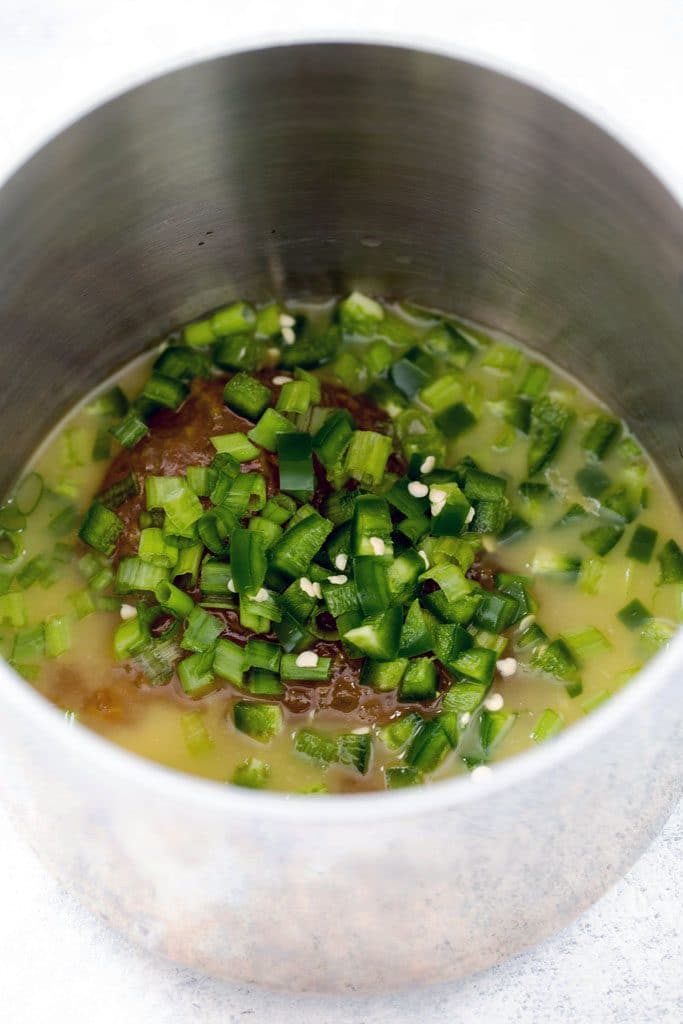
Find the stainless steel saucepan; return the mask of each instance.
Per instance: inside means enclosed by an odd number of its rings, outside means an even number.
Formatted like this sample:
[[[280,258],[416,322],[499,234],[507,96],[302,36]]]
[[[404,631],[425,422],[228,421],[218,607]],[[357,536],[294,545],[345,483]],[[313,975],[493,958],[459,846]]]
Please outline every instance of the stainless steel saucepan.
[[[77,398],[170,327],[230,298],[342,293],[354,286],[450,309],[525,340],[581,378],[627,418],[658,461],[674,491],[683,494],[683,462],[679,445],[683,375],[683,213],[651,173],[604,131],[532,87],[469,63],[414,50],[369,45],[317,44],[266,49],[210,60],[151,81],[98,108],[47,144],[0,191],[0,439],[0,491],[8,487],[37,443]],[[344,797],[296,797],[247,791],[178,774],[128,754],[64,718],[5,665],[0,665],[0,791],[30,842],[68,887],[115,926],[148,948],[224,977],[301,990],[380,989],[446,980],[493,964],[559,929],[605,891],[628,868],[660,826],[680,790],[683,640],[679,635],[622,693],[555,741],[498,766],[487,786],[462,777],[417,790]]]

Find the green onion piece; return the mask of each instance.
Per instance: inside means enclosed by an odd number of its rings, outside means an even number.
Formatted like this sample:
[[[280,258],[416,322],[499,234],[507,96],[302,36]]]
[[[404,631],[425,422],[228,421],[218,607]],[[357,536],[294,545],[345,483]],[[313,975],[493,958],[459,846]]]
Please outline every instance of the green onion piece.
[[[326,517],[336,526],[340,526],[348,522],[352,519],[356,503],[358,496],[358,492],[353,490],[342,490],[331,493],[325,501],[323,505],[323,511]]]
[[[562,639],[558,639],[546,646],[540,646],[534,651],[532,662],[535,667],[556,678],[572,682],[576,682],[578,678],[578,666],[568,645]]]
[[[108,488],[98,494],[97,499],[100,503],[111,510],[113,510],[117,508],[130,498],[139,494],[140,490],[137,478],[134,473],[129,473],[127,476],[117,481]]]
[[[289,381],[282,386],[276,405],[277,411],[284,413],[303,414],[307,411],[311,403],[311,388],[307,381]]]
[[[173,638],[163,638],[152,641],[147,645],[132,659],[134,667],[145,676],[146,682],[153,687],[164,685],[173,677],[174,667],[180,653]]]
[[[270,389],[248,374],[241,372],[234,375],[226,384],[224,390],[224,403],[239,414],[254,421],[258,419],[271,402],[271,394]]]
[[[487,683],[459,682],[453,685],[444,696],[442,702],[442,708],[445,713],[452,714],[473,714],[483,701],[488,687]]]
[[[178,556],[178,547],[170,543],[165,537],[161,529],[154,527],[150,527],[141,530],[138,551],[138,557],[143,561],[158,566],[171,569],[175,566]]]
[[[628,629],[633,630],[641,628],[646,622],[652,618],[652,615],[639,599],[633,599],[617,613],[617,617]]]
[[[261,516],[255,516],[250,519],[248,525],[248,529],[259,534],[263,542],[264,549],[267,551],[273,546],[282,535],[283,531],[282,527],[272,521]]]
[[[498,747],[514,725],[517,716],[515,712],[505,710],[495,711],[484,710],[481,714],[479,724],[479,733],[482,749],[487,757]]]
[[[213,670],[215,674],[237,686],[241,686],[245,669],[245,662],[244,649],[229,639],[219,638],[216,642],[213,659]]]
[[[564,725],[564,720],[563,716],[552,708],[546,708],[541,714],[538,719],[531,734],[531,738],[537,743],[543,742],[548,739],[553,737],[560,732]]]
[[[94,612],[95,606],[92,595],[86,590],[71,593],[67,598],[71,604],[75,614],[79,620]]]
[[[495,651],[475,646],[461,653],[454,659],[449,667],[455,672],[469,680],[489,685],[493,681],[496,665],[496,655]]]
[[[340,409],[332,412],[314,434],[312,442],[314,450],[325,467],[330,470],[338,466],[354,434],[354,423],[348,410]]]
[[[189,380],[206,375],[208,364],[206,357],[203,353],[187,346],[169,346],[162,351],[153,365],[153,370],[166,377],[181,380]],[[123,415],[125,410],[117,415]]]
[[[660,565],[660,570],[659,583],[663,584],[683,582],[683,552],[676,542],[671,538],[662,547],[657,557]]]
[[[626,487],[615,487],[603,500],[603,506],[613,512],[615,516],[624,522],[631,522],[638,513],[641,507],[640,499],[642,490],[636,498],[632,491]]]
[[[356,733],[342,734],[339,738],[339,762],[353,768],[361,774],[366,774],[369,768],[372,754],[372,739],[369,732],[360,734]]]
[[[458,536],[467,522],[471,512],[471,508],[469,500],[455,483],[445,483],[435,490],[440,490],[445,499],[433,508],[431,526],[431,532],[434,537],[451,536]],[[495,532],[479,530],[476,532]],[[495,505],[501,504],[497,499]],[[484,503],[480,500],[479,507]],[[435,493],[434,487],[431,493]]]
[[[161,508],[165,511],[168,523],[172,533],[181,536],[185,535],[203,515],[204,510],[199,499],[184,478],[178,477],[168,477],[148,476],[145,480],[146,497],[148,509]]]
[[[213,558],[206,558],[202,564],[200,578],[200,588],[203,594],[224,595],[229,593],[229,583],[231,579],[231,568],[229,564]]]
[[[168,579],[169,573],[168,568],[154,565],[144,562],[139,557],[125,557],[119,562],[115,580],[115,588],[118,593],[128,593],[138,591],[149,591],[154,592],[158,584],[162,581]]]
[[[402,657],[411,657],[429,652],[433,646],[433,639],[425,615],[418,601],[414,600],[408,610],[400,635],[399,652]]]
[[[428,773],[437,769],[451,749],[451,744],[449,738],[438,720],[424,722],[412,739],[406,755],[408,765],[422,772]]]
[[[289,521],[296,510],[296,501],[292,498],[286,495],[280,494],[276,494],[268,500],[262,512],[262,518],[273,522],[279,525],[283,525]]]
[[[435,374],[435,362],[429,355],[423,352],[418,348],[412,348],[393,364],[390,370],[391,380],[400,393],[410,399],[414,398],[421,389],[429,385]]]
[[[577,582],[579,587],[584,593],[593,594],[597,593],[604,571],[604,563],[601,557],[595,557],[593,558],[585,559],[582,563]]]
[[[53,563],[46,554],[41,554],[31,559],[25,563],[17,574],[16,580],[22,589],[27,589],[35,583],[40,582],[43,587],[49,586],[54,580]]]
[[[357,497],[353,512],[351,531],[351,553],[355,556],[371,556],[378,557],[393,555],[393,545],[391,540],[392,528],[391,518],[387,502],[383,498],[372,495],[363,494]]]
[[[283,613],[277,599],[265,588],[261,588],[256,594],[241,594],[239,600],[240,615],[243,626],[245,624],[244,619],[245,614],[258,617],[265,620],[276,622],[281,621]],[[266,632],[269,630],[264,627],[257,632]]]
[[[122,660],[133,656],[139,653],[150,643],[151,639],[149,631],[140,615],[119,623],[114,635],[114,651],[117,659]]]
[[[398,688],[409,664],[408,658],[400,658],[389,662],[378,662],[367,659],[363,666],[360,679],[361,684],[370,686],[381,692],[391,691]]]
[[[283,311],[277,302],[273,302],[257,310],[256,315],[256,334],[261,337],[272,338],[279,334],[281,330],[281,324],[280,317]]]
[[[253,472],[239,474],[232,482],[228,491],[223,500],[224,506],[236,516],[241,518],[249,512],[257,512],[262,510],[266,503],[266,482],[262,474]]]
[[[588,497],[596,498],[600,498],[611,484],[610,478],[599,465],[594,464],[590,464],[583,467],[576,473],[575,478],[578,487],[582,494]]]
[[[8,565],[16,561],[24,552],[24,546],[22,542],[22,537],[11,530],[0,530],[0,562],[4,562]]]
[[[125,415],[128,408],[128,400],[125,394],[119,386],[115,386],[99,394],[86,406],[86,410],[90,415],[101,416],[112,416],[116,417]]]
[[[11,658],[12,662],[21,665],[28,665],[41,660],[45,653],[45,626],[41,624],[36,626],[21,629],[15,634]]]
[[[110,555],[114,552],[118,538],[124,528],[124,523],[115,513],[96,500],[91,505],[85,516],[79,531],[79,537],[92,548],[106,555]]]
[[[312,657],[307,657],[314,652],[305,652],[298,654],[282,654],[280,668],[280,675],[283,680],[304,680],[321,682],[328,680],[331,669],[332,659],[328,657],[318,657],[314,665]]]
[[[476,417],[465,403],[459,402],[448,408],[434,417],[435,424],[448,440],[452,441],[473,427],[476,422]]]
[[[280,663],[282,655],[282,650],[277,644],[273,644],[263,640],[251,637],[248,641],[244,653],[245,668],[251,668],[262,669],[274,673],[278,673],[280,669]]]
[[[461,399],[463,390],[462,379],[459,374],[441,374],[420,390],[420,400],[436,415],[455,405]]]
[[[217,686],[214,676],[213,667],[214,649],[210,646],[206,651],[194,654],[178,662],[176,669],[183,691],[188,697],[197,698],[203,697]]]
[[[601,651],[609,649],[611,645],[605,636],[597,628],[590,626],[584,629],[570,632],[562,632],[561,638],[566,644],[579,663],[586,658]]]
[[[214,341],[216,336],[213,330],[210,319],[205,319],[186,325],[183,329],[183,339],[188,346],[206,346],[210,344]]]
[[[173,572],[174,579],[185,576],[189,576],[193,585],[196,583],[203,551],[202,544],[194,544],[179,550],[179,557]]]
[[[306,575],[314,558],[322,547],[333,528],[332,523],[312,510],[311,514],[286,530],[283,535],[269,551],[269,563],[272,568],[291,578],[298,578]]]
[[[0,594],[0,623],[9,625],[15,628],[20,628],[25,626],[27,621],[27,615],[25,597],[23,593],[15,592]]]
[[[431,354],[460,369],[464,369],[469,363],[475,351],[474,347],[466,337],[451,324],[442,322],[429,330],[422,340],[422,347]]]
[[[24,530],[27,522],[26,516],[19,512],[15,505],[9,504],[0,509],[0,531],[7,531],[11,532]],[[71,508],[71,506],[66,507]]]
[[[71,636],[70,621],[67,615],[52,615],[45,622],[44,634],[45,644],[45,652],[46,656],[52,658],[57,657],[69,650],[71,646]]]
[[[424,721],[421,715],[416,712],[410,712],[379,730],[379,736],[382,742],[392,751],[397,751],[409,743]]]
[[[507,499],[493,500],[480,500],[475,503],[475,515],[469,527],[471,533],[501,535],[505,529],[505,537],[508,533],[507,529],[510,515]]]
[[[257,534],[238,526],[233,532],[231,539],[231,558],[232,576],[235,589],[240,595],[257,592],[262,587],[266,572],[267,564],[262,538]]]
[[[402,623],[401,609],[397,607],[391,607],[381,614],[364,619],[360,624],[344,631],[343,638],[353,649],[376,660],[390,661],[395,659],[398,653]]]
[[[671,623],[661,619],[652,618],[644,624],[641,630],[639,640],[639,646],[646,657],[652,656],[669,643],[677,628]]]
[[[531,562],[531,569],[533,574],[554,577],[567,580],[575,579],[581,569],[581,559],[548,549],[543,548],[536,551]]]
[[[188,616],[186,627],[181,643],[181,647],[186,650],[202,653],[211,648],[223,629],[222,623],[218,618],[195,604]]]
[[[403,765],[401,766],[388,766],[385,770],[385,775],[386,787],[391,790],[396,789],[400,789],[416,785],[420,785],[423,781],[421,772],[416,768],[412,766]]]
[[[328,611],[335,619],[347,612],[357,610],[359,606],[357,589],[354,581],[348,578],[345,583],[333,583],[325,581],[321,581],[322,596]]]
[[[257,457],[259,453],[257,447],[251,443],[245,434],[240,432],[235,432],[230,434],[214,436],[210,438],[212,444],[218,453],[229,453],[239,463],[251,461]]]
[[[543,395],[532,404],[528,454],[528,472],[531,477],[546,466],[555,455],[573,417],[573,412],[561,403]]]
[[[379,325],[384,319],[384,311],[380,303],[358,291],[353,291],[350,295],[339,303],[338,308],[339,319],[345,332],[364,335],[373,334]]]
[[[296,430],[288,419],[271,408],[267,408],[254,428],[248,432],[248,437],[256,444],[272,452],[276,452],[278,435]]]
[[[188,389],[183,382],[173,377],[167,377],[158,373],[153,373],[143,387],[141,395],[143,399],[168,409],[177,410],[187,398]]]
[[[603,690],[594,695],[590,698],[582,703],[581,708],[584,714],[588,714],[594,710],[608,699],[611,695],[611,690]]]
[[[244,332],[249,333],[255,331],[257,320],[257,315],[253,306],[243,301],[239,301],[215,311],[210,320],[211,328],[215,337],[223,337]]]
[[[650,562],[654,550],[658,535],[656,530],[641,524],[636,526],[631,538],[626,552],[626,556],[646,564]]]
[[[219,339],[215,344],[212,351],[213,362],[224,370],[251,371],[260,370],[265,364],[267,356],[266,347],[261,341],[256,341],[253,337],[243,334],[235,334]]]
[[[177,618],[188,618],[194,607],[194,602],[190,596],[175,586],[167,580],[162,580],[157,585],[155,589],[155,597],[162,609],[172,614]]]
[[[592,454],[599,459],[603,458],[617,441],[621,432],[621,424],[616,419],[602,414],[597,414],[582,438],[581,443],[582,448]]]
[[[459,654],[473,646],[473,640],[469,633],[457,623],[438,624],[434,631],[434,653],[446,668],[452,668]]]
[[[519,605],[516,599],[507,595],[489,592],[484,595],[477,609],[474,618],[476,624],[486,630],[496,633],[502,632],[519,619]]]
[[[340,746],[339,737],[326,734],[310,728],[304,728],[297,731],[294,740],[294,745],[296,752],[325,766],[338,761],[340,754]]]
[[[581,540],[598,555],[603,556],[613,549],[622,537],[624,530],[623,526],[609,525],[601,525],[581,534]]]
[[[507,484],[504,478],[484,472],[475,467],[468,467],[465,474],[464,491],[465,496],[471,501],[478,500],[488,500],[497,501],[504,497]]]
[[[265,762],[256,758],[251,757],[246,759],[237,766],[234,772],[231,780],[232,784],[246,788],[259,789],[266,787],[271,775],[271,766]]]
[[[119,443],[124,447],[131,450],[141,439],[149,434],[149,429],[140,417],[135,409],[131,409],[123,419],[115,426],[110,429],[110,432]]]
[[[312,492],[315,484],[312,457],[312,444],[310,436],[306,433],[292,432],[278,435],[277,440],[277,449],[279,464],[279,479],[281,489],[302,498]]]
[[[482,366],[500,371],[501,373],[510,374],[519,367],[522,357],[522,352],[508,344],[502,343],[495,343],[490,346],[482,361]]]
[[[345,458],[345,468],[349,475],[365,486],[372,486],[380,483],[386,468],[386,464],[392,449],[391,437],[371,431],[355,431],[351,439]]]
[[[392,602],[387,579],[388,559],[365,556],[353,559],[353,568],[354,580],[358,602],[364,615],[374,615],[385,611]]]
[[[279,704],[258,703],[243,701],[238,701],[233,708],[233,717],[235,726],[238,730],[263,743],[267,742],[282,730],[284,723],[283,713]]]
[[[418,587],[418,582],[421,574],[424,569],[424,562],[416,550],[408,549],[392,560],[388,561],[386,569],[386,580],[392,603],[403,605],[410,601],[415,597]],[[381,562],[382,560],[375,557],[369,561]]]
[[[207,729],[202,715],[198,712],[188,712],[181,715],[181,728],[185,744],[189,752],[194,756],[204,756],[213,750],[215,745]]]
[[[278,675],[272,672],[261,669],[254,669],[249,673],[248,689],[251,694],[262,696],[282,696],[284,692],[284,687]]]
[[[473,590],[475,585],[467,579],[459,566],[448,562],[443,562],[423,572],[420,578],[424,580],[430,579],[437,583],[443,592],[447,602],[450,604],[466,596]]]
[[[550,369],[542,364],[536,363],[531,363],[528,367],[518,389],[518,393],[527,397],[532,398],[540,397],[547,388],[550,378]]]
[[[431,659],[424,657],[411,659],[400,683],[399,690],[399,701],[431,701],[436,697],[437,685],[437,674],[435,665]]]
[[[109,427],[103,426],[98,428],[93,444],[91,454],[92,461],[104,461],[111,458],[111,437]]]
[[[294,368],[294,376],[297,381],[303,381],[309,385],[310,402],[317,405],[321,402],[321,386],[319,378],[313,374],[300,367]]]

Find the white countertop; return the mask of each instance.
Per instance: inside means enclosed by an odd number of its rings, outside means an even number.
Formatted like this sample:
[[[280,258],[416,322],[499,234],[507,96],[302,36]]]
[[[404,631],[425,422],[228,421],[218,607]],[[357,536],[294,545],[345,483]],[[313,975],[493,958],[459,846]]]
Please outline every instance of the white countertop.
[[[252,0],[249,4],[218,0],[119,0],[114,5],[91,0],[0,0],[0,181],[44,138],[105,97],[160,70],[229,49],[286,39],[359,38],[422,44],[500,65],[564,97],[613,129],[658,171],[678,197],[683,200],[683,132],[680,125],[683,88],[683,4],[678,0],[574,1],[571,5],[532,0],[422,0],[418,3],[352,0],[337,5],[319,0]],[[570,928],[532,951],[463,983],[392,996],[352,999],[283,996],[217,982],[140,953],[83,910],[54,883],[0,811],[0,1016],[13,1024],[86,1020],[91,1024],[225,1024],[246,1020],[274,1024],[437,1024],[552,1024],[556,1022],[639,1024],[683,1021],[683,872],[683,804],[679,806],[665,828],[628,876]]]

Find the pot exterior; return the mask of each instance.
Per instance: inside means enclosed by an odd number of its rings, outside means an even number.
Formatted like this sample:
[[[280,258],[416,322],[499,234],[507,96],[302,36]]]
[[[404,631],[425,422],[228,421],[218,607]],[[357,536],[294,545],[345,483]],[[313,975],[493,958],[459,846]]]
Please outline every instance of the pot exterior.
[[[76,398],[174,324],[237,295],[330,294],[355,286],[448,308],[523,338],[581,377],[626,417],[653,453],[677,493],[682,492],[677,381],[683,379],[682,318],[683,214],[652,176],[604,132],[534,89],[463,62],[409,50],[337,44],[290,47],[223,58],[167,75],[101,107],[47,145],[0,192],[0,366],[7,396],[0,413],[0,488],[8,485],[37,442]],[[6,698],[0,722],[0,792],[35,849],[66,885],[112,924],[148,948],[221,976],[295,990],[383,989],[442,981],[486,967],[556,931],[595,899],[630,865],[665,819],[679,791],[681,768],[680,638],[621,696],[549,746],[498,768],[490,787],[459,779],[414,793],[345,798],[278,798],[186,780],[121,752],[64,721],[6,667],[0,668]]]

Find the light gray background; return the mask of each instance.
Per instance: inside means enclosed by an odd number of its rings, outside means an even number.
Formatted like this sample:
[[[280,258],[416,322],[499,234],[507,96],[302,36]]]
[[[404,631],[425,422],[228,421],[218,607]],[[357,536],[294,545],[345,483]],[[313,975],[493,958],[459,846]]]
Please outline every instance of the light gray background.
[[[297,0],[116,0],[0,0],[0,179],[4,178],[35,146],[82,111],[124,87],[172,65],[240,46],[285,39],[362,38],[424,44],[501,65],[570,100],[628,141],[683,199],[683,1],[575,0],[570,4],[528,0],[412,0],[408,2]],[[406,1024],[483,1024],[575,1022],[642,1024],[652,1021],[683,1022],[683,928],[681,924],[683,804],[623,882],[564,933],[502,966],[459,984],[391,996],[337,999],[283,996],[220,983],[139,953],[86,913],[49,878],[0,810],[0,1018],[13,1024],[34,1024],[72,1019],[93,1024],[175,1024],[250,1021],[267,1024]]]

